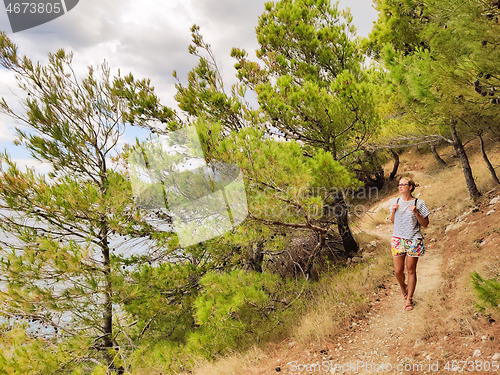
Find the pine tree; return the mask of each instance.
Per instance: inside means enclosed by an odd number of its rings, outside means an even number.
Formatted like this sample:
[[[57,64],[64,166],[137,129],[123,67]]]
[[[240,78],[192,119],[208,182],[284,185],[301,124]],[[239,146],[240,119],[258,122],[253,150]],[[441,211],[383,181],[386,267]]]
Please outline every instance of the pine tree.
[[[17,48],[4,34],[0,34],[0,65],[14,73],[25,96],[21,101],[21,109],[1,99],[0,110],[20,124],[17,143],[25,147],[36,160],[50,164],[53,170],[47,175],[38,174],[32,169],[21,171],[6,153],[1,156],[0,185],[1,229],[7,235],[0,249],[0,277],[7,289],[1,298],[3,316],[29,321],[45,330],[48,337],[89,337],[91,349],[97,350],[97,361],[104,357],[106,368],[123,371],[123,364],[118,357],[121,337],[115,326],[121,320],[118,312],[121,299],[115,292],[115,286],[126,273],[122,267],[140,264],[140,256],[127,257],[119,252],[136,238],[152,236],[166,245],[171,234],[154,233],[135,209],[130,183],[117,163],[121,157],[117,146],[122,138],[127,123],[142,124],[151,116],[166,121],[173,113],[160,105],[147,80],[137,81],[131,76],[113,78],[106,63],[96,68],[90,67],[86,76],[81,80],[72,68],[72,54],[61,50],[50,55],[45,66],[19,54]]]
[[[417,40],[424,40],[423,46],[414,44],[411,51],[402,49],[397,42],[399,36],[397,28],[390,29],[393,24],[382,15],[379,19],[379,27],[390,30],[392,36],[384,47],[383,54],[385,65],[390,71],[394,86],[401,96],[404,110],[415,125],[413,132],[416,136],[420,132],[419,142],[425,136],[438,137],[454,146],[457,156],[462,164],[467,186],[472,199],[476,200],[480,194],[473,177],[471,168],[463,145],[465,141],[486,131],[497,132],[499,115],[497,99],[500,82],[497,60],[499,56],[498,41],[498,24],[494,14],[498,13],[497,5],[487,1],[474,0],[461,2],[424,0],[420,3],[421,14]]]
[[[378,130],[378,118],[374,104],[373,88],[365,78],[361,68],[362,57],[352,24],[352,18],[348,12],[339,10],[337,5],[325,0],[287,0],[274,3],[268,3],[256,29],[260,49],[256,51],[259,63],[249,61],[245,51],[233,49],[232,55],[239,61],[236,65],[241,82],[256,91],[259,104],[265,114],[269,129],[275,129],[287,139],[293,139],[304,143],[306,152],[313,154],[318,150],[330,152],[334,159],[346,166],[351,166],[364,156],[366,144]],[[336,217],[338,230],[342,239],[346,254],[356,254],[358,247],[349,229],[347,205],[342,196],[336,194],[326,205],[344,207]]]

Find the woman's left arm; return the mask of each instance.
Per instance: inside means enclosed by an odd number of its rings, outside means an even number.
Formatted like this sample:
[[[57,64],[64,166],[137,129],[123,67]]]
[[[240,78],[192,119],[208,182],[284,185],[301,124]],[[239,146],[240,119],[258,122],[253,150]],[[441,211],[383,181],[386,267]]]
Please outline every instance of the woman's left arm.
[[[417,219],[417,220],[422,227],[426,228],[429,224],[429,218],[428,216],[424,218],[420,213],[416,207],[412,205],[410,208],[413,212]]]

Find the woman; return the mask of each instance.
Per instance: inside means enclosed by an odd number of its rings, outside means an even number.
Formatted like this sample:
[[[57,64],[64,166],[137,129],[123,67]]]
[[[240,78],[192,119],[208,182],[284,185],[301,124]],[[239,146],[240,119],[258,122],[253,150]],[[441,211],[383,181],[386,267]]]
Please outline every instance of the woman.
[[[408,311],[413,310],[413,304],[412,299],[415,289],[417,281],[416,270],[418,260],[424,253],[424,248],[423,237],[420,230],[421,227],[427,227],[429,223],[428,216],[430,213],[423,200],[415,198],[412,194],[418,185],[410,178],[401,178],[398,186],[401,196],[393,201],[391,207],[391,220],[394,224],[394,230],[391,245],[396,279],[400,285],[403,297],[406,301],[403,310]],[[408,282],[405,284],[405,276],[404,272],[405,262],[408,275]]]

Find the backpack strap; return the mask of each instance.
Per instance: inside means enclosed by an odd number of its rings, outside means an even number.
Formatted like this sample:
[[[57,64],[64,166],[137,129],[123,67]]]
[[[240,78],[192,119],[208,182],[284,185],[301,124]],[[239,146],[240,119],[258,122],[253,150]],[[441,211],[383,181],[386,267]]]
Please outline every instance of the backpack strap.
[[[417,212],[418,211],[417,206],[417,202],[418,198],[415,198],[415,200],[414,204],[416,208]],[[417,224],[420,231],[421,226],[419,222],[417,220]]]
[[[396,203],[397,205],[398,203],[400,198],[398,196]]]

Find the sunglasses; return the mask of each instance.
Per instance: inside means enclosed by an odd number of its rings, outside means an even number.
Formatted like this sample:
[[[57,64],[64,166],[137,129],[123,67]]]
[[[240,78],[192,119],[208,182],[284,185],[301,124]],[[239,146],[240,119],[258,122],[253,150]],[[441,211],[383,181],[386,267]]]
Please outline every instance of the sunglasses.
[[[409,184],[398,184],[398,187],[409,186]]]

